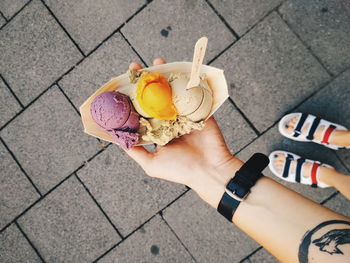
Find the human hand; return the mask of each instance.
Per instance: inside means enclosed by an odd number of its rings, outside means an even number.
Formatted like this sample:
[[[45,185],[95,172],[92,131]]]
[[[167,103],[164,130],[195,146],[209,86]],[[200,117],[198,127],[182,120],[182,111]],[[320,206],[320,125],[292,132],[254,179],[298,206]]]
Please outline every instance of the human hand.
[[[155,152],[148,152],[143,146],[136,146],[126,151],[128,155],[136,161],[144,170],[149,176],[166,180],[186,185],[196,191],[199,196],[215,208],[219,202],[224,191],[226,184],[234,175],[237,170],[241,167],[243,163],[229,152],[221,132],[214,118],[212,117],[206,121],[205,126],[201,131],[194,131],[171,141],[165,146],[158,146]],[[139,63],[133,62],[128,66],[132,69],[141,69],[142,67]],[[166,63],[163,59],[159,58],[154,60],[154,65],[157,65]]]

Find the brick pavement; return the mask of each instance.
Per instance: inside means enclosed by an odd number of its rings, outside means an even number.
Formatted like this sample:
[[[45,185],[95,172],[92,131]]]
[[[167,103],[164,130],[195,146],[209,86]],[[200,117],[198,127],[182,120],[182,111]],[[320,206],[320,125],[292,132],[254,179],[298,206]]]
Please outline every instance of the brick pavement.
[[[186,187],[150,178],[114,145],[103,146],[95,139],[83,133],[77,109],[87,96],[110,78],[124,72],[130,61],[137,60],[148,66],[154,57],[162,56],[169,61],[191,60],[193,45],[198,36],[208,35],[209,41],[206,63],[225,69],[231,96],[215,115],[231,151],[246,160],[254,151],[267,153],[276,149],[285,149],[332,164],[344,172],[350,172],[350,151],[335,152],[317,145],[299,143],[285,139],[278,134],[276,123],[286,112],[299,111],[309,112],[350,127],[350,8],[349,1],[299,0],[204,0],[102,1],[2,0],[0,4],[0,210],[0,262],[252,262],[277,262],[272,256],[238,229],[227,222]],[[314,189],[282,182],[294,190],[339,212],[350,215],[350,203],[333,189]],[[267,169],[264,174],[272,176]]]

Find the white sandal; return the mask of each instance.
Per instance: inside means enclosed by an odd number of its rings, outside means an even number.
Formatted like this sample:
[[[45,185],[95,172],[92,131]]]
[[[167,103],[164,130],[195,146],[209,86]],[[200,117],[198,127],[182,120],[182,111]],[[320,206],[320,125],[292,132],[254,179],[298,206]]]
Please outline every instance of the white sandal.
[[[286,137],[293,140],[305,142],[314,142],[335,150],[341,149],[343,148],[350,149],[350,146],[344,147],[339,146],[329,143],[329,139],[331,135],[334,130],[347,130],[347,128],[343,126],[321,119],[310,114],[300,113],[292,113],[284,116],[280,121],[278,127],[281,134]],[[292,134],[288,134],[285,129],[285,127],[290,120],[295,117],[300,117],[296,126]],[[322,126],[329,127],[324,129],[321,138],[324,138],[321,140],[317,140],[314,138],[314,134],[317,129],[319,125],[324,125]],[[306,135],[301,133],[303,126],[307,124],[309,122],[309,128]]]
[[[273,174],[282,179],[289,182],[296,182],[307,185],[311,185],[311,187],[315,187],[326,188],[331,186],[324,183],[319,180],[318,175],[319,167],[322,166],[326,167],[333,168],[332,166],[315,161],[303,158],[295,154],[289,152],[283,151],[273,151],[269,156],[270,161],[269,166],[270,169]],[[282,154],[286,156],[286,159],[282,173],[278,172],[275,168],[274,163],[275,157],[276,159],[277,154]],[[310,176],[306,178],[301,175],[303,164],[309,162],[313,164],[310,169]],[[297,165],[294,173],[291,172],[290,165],[292,160],[297,160]]]

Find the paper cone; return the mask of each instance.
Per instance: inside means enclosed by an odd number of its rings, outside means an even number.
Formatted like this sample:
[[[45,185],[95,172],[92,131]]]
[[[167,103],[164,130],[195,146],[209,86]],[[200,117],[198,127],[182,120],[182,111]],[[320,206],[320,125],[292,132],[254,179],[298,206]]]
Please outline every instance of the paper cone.
[[[109,142],[116,143],[109,134],[109,133],[99,126],[92,118],[90,111],[90,106],[95,97],[104,92],[111,91],[117,91],[129,96],[135,91],[136,85],[129,82],[129,78],[126,73],[115,78],[113,78],[90,96],[80,107],[80,111],[85,133]],[[206,75],[208,83],[213,92],[213,103],[211,111],[207,118],[213,115],[229,96],[228,93],[227,83],[224,74],[223,70],[202,64],[200,72]],[[157,72],[162,74],[166,77],[169,77],[171,73],[190,73],[191,71],[192,62],[174,62],[172,63],[164,64],[146,68],[147,71],[152,72]],[[153,143],[141,140],[141,141],[138,145],[154,144]]]

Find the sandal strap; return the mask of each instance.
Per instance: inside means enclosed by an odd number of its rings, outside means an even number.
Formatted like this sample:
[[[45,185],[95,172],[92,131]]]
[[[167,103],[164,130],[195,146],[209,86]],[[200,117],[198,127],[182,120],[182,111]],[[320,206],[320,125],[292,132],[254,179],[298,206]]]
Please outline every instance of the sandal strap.
[[[311,184],[312,182],[311,187],[312,187],[316,188],[318,183],[317,180],[317,171],[319,167],[321,164],[317,162],[314,162],[311,169]]]
[[[283,178],[287,178],[289,174],[290,165],[292,160],[294,159],[292,155],[288,154],[287,154],[285,163],[282,175]]]
[[[330,125],[326,131],[323,138],[322,143],[327,144],[329,144],[329,139],[331,134],[336,128],[336,126],[332,125]]]
[[[302,114],[294,131],[294,132],[293,136],[296,137],[297,137],[301,134],[301,130],[309,114],[303,113]]]
[[[314,134],[317,128],[318,127],[321,120],[320,118],[316,117],[313,122],[308,134],[306,138],[309,140],[313,140],[314,138]]]
[[[306,158],[299,158],[297,161],[296,172],[296,176],[295,178],[296,182],[300,183],[301,175],[301,171],[302,167],[306,160],[304,159]]]

